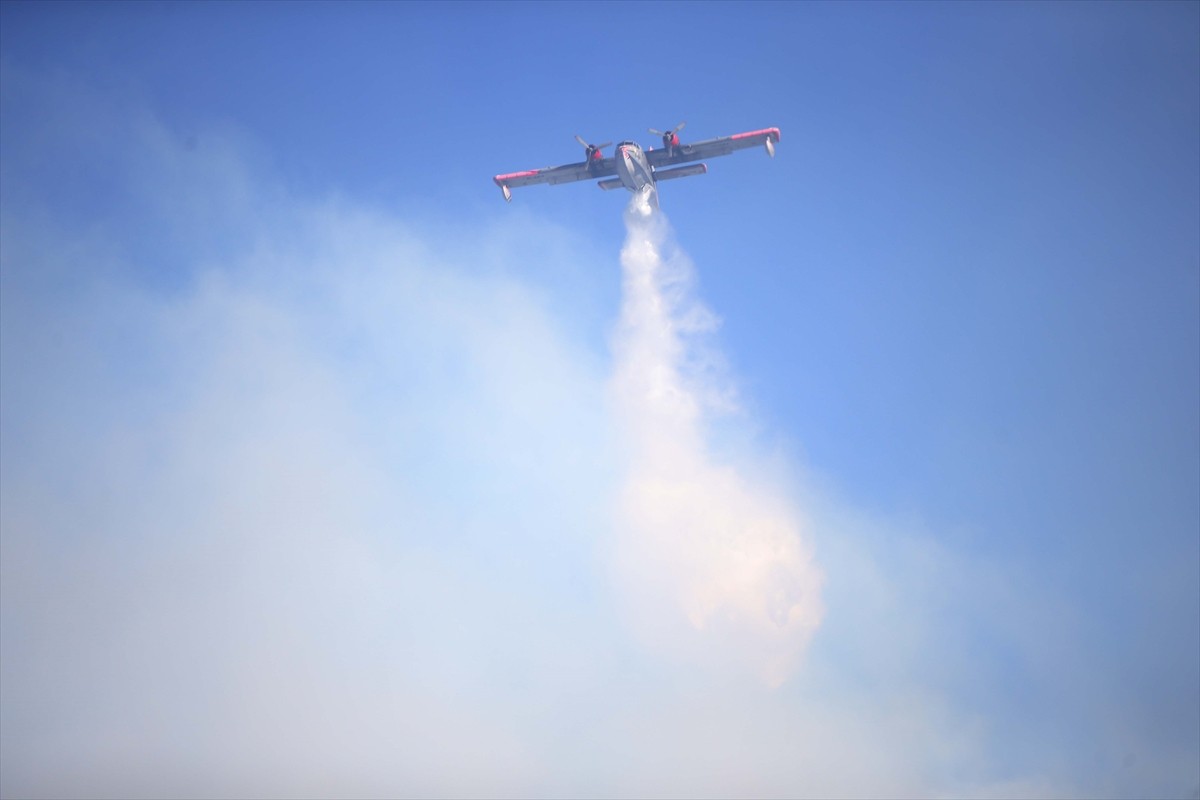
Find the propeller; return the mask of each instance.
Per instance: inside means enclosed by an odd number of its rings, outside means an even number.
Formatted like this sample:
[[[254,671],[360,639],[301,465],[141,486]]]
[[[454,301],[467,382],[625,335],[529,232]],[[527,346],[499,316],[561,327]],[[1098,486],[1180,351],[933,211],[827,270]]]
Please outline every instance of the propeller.
[[[585,149],[586,155],[586,161],[589,163],[594,159],[602,157],[602,149],[610,146],[613,142],[606,142],[598,145],[589,143],[576,133],[575,138]]]
[[[668,132],[663,132],[653,128],[648,129],[650,133],[664,137],[676,134],[684,128],[686,124],[686,121],[678,124],[675,128]]]
[[[681,122],[676,127],[666,133],[653,128],[648,129],[650,133],[661,136],[664,147],[669,149],[673,148],[679,144],[678,134],[685,126],[687,122]]]

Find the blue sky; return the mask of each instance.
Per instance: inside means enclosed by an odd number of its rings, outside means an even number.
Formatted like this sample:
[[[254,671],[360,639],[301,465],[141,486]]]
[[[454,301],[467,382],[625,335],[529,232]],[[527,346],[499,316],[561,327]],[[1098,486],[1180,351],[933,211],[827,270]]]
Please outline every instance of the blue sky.
[[[3,599],[3,794],[358,794],[1197,795],[1200,785],[1200,12],[1196,4],[3,4],[0,138]],[[694,630],[655,593],[723,577],[647,556],[669,579],[651,591],[620,570],[623,536],[669,548],[674,524],[627,523],[629,487],[647,474],[628,438],[640,418],[620,401],[630,297],[625,196],[582,184],[522,189],[505,205],[491,175],[578,160],[577,133],[594,142],[637,138],[686,119],[685,140],[779,126],[777,158],[753,150],[710,161],[708,175],[665,185],[660,195],[673,232],[657,243],[686,278],[672,318],[681,348],[662,357],[704,409],[693,432],[697,499],[732,498],[711,520],[764,510],[800,549],[783,564],[792,584],[819,587],[821,618],[814,630],[761,640],[751,628]],[[754,660],[779,645],[795,655],[781,684]],[[688,328],[707,309],[720,326]],[[151,751],[161,770],[133,769]]]

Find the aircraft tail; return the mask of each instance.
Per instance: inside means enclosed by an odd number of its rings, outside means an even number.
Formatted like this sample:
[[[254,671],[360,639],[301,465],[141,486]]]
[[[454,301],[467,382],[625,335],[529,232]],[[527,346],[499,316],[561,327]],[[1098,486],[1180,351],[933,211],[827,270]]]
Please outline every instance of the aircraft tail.
[[[707,173],[707,166],[703,163],[662,170],[655,170],[654,175],[656,181],[661,181]]]
[[[638,217],[647,217],[660,208],[656,184],[648,183],[632,193],[627,209],[627,215],[631,214]]]

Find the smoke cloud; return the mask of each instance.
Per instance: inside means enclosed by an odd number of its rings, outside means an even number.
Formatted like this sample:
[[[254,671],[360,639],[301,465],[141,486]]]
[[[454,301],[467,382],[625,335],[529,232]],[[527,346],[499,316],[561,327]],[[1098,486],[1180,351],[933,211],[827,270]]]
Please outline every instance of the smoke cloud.
[[[0,795],[7,797],[352,796],[1186,796],[1195,785],[1195,740],[1128,723],[1144,708],[1109,654],[1080,641],[1071,603],[999,562],[962,557],[922,526],[862,512],[814,475],[795,476],[754,443],[713,341],[716,318],[696,300],[691,266],[662,215],[636,206],[628,214],[619,312],[613,254],[520,209],[435,222],[289,192],[223,135],[177,136],[138,104],[5,68],[0,224]]]
[[[646,640],[697,656],[731,661],[751,670],[772,687],[785,681],[822,616],[820,589],[822,578],[803,539],[801,515],[784,493],[763,485],[728,460],[722,461],[714,452],[706,430],[712,415],[731,412],[730,393],[705,365],[703,335],[715,328],[715,317],[692,296],[692,263],[673,244],[667,219],[635,195],[625,215],[627,235],[622,251],[623,303],[614,346],[615,363],[612,392],[629,459],[627,477],[617,502],[617,570],[633,604],[629,610]]]

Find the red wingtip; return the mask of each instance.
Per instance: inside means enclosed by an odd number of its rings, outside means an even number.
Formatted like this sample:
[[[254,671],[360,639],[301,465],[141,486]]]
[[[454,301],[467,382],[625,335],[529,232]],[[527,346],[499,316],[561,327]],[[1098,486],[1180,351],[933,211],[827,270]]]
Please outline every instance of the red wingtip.
[[[733,135],[731,139],[740,139],[765,135],[775,141],[779,141],[780,137],[780,130],[776,127],[763,129]]]
[[[511,179],[535,175],[537,174],[538,170],[530,170],[525,171],[499,175],[494,176],[493,180],[497,185],[501,185]]]

